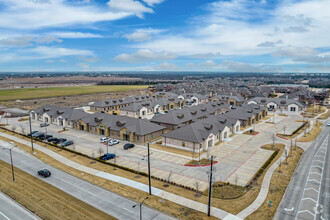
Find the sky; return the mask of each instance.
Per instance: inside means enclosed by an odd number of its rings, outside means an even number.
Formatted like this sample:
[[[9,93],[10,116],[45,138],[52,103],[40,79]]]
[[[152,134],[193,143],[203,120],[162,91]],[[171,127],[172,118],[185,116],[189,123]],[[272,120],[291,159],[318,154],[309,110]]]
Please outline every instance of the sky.
[[[0,72],[7,71],[202,71],[237,72],[330,72],[330,0],[324,0],[131,0],[0,0]]]

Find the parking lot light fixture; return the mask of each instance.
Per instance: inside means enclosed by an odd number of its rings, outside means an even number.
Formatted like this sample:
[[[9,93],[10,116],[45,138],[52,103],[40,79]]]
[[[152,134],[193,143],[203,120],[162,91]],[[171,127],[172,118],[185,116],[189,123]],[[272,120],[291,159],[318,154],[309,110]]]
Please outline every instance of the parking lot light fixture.
[[[9,150],[10,154],[11,163],[12,171],[12,178],[14,183],[15,181],[14,166],[13,165],[12,150],[12,149],[17,146],[12,142],[8,142],[12,145],[14,145],[10,148],[2,148],[2,150]]]
[[[32,152],[34,152],[33,140],[32,135],[32,129],[31,120],[31,116],[29,112],[29,123],[30,133],[31,135],[30,136],[31,144]]]
[[[145,199],[140,203],[133,205],[132,208],[134,208],[139,205],[140,209],[140,220],[142,220],[142,205],[143,205],[145,200],[149,199],[149,197],[145,197],[147,198],[143,198]]]

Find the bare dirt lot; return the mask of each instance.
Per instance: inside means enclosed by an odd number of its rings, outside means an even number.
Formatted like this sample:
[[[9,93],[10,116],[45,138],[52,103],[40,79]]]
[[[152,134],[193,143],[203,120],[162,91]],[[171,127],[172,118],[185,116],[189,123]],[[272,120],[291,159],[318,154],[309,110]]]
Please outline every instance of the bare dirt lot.
[[[98,100],[101,100],[115,98],[122,98],[130,96],[143,94],[148,91],[145,89],[140,89],[136,90],[133,90],[114,92],[91,94],[72,96],[67,96],[50,98],[23,100],[19,102],[15,101],[4,101],[0,104],[12,109],[13,107],[18,108],[29,110],[33,109],[49,104],[61,106],[85,106],[90,102],[94,102]]]
[[[24,172],[19,169],[15,168],[15,173],[18,177],[15,182],[12,182],[12,177],[10,165],[0,160],[0,190],[37,215],[43,219],[116,219],[99,210],[83,202],[37,178],[30,175]]]
[[[29,78],[9,78],[0,81],[0,88],[22,88],[20,87],[29,88],[34,88],[35,86],[40,87],[63,86],[72,86],[78,84],[91,85],[95,85],[96,83],[106,81],[106,82],[131,81],[139,81],[143,79],[139,78],[133,78],[113,76],[98,77],[78,76],[72,76],[68,77],[45,77],[41,78],[37,77]]]

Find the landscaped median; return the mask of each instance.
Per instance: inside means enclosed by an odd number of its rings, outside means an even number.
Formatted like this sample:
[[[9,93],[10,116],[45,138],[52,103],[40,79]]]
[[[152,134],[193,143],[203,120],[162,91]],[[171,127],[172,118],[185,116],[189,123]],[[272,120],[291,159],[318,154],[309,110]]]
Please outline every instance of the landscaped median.
[[[195,167],[199,167],[210,166],[211,164],[211,160],[206,158],[201,159],[200,161],[196,160],[192,160],[185,164],[184,166]],[[213,164],[219,163],[217,161],[213,161]]]
[[[309,121],[305,121],[299,120],[296,122],[300,122],[304,123],[300,126],[289,135],[283,134],[276,134],[276,136],[278,136],[280,138],[288,140],[289,139],[293,139],[295,138],[302,133],[307,129],[309,128],[310,124],[310,122]]]
[[[314,122],[313,127],[313,128],[302,136],[296,141],[300,142],[309,142],[315,140],[319,134],[322,130],[323,124],[322,122],[316,122],[318,121]]]

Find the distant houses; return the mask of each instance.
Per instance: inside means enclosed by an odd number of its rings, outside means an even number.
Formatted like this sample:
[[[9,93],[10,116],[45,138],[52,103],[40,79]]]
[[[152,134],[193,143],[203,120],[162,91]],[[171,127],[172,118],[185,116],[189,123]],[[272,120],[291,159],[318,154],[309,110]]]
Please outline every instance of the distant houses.
[[[266,107],[271,111],[276,110],[274,111],[279,110],[283,112],[291,112],[300,113],[306,110],[307,105],[294,99],[278,98],[270,98],[260,97],[256,97],[249,100],[248,99],[248,104],[253,104],[251,103],[257,104],[261,106]]]

